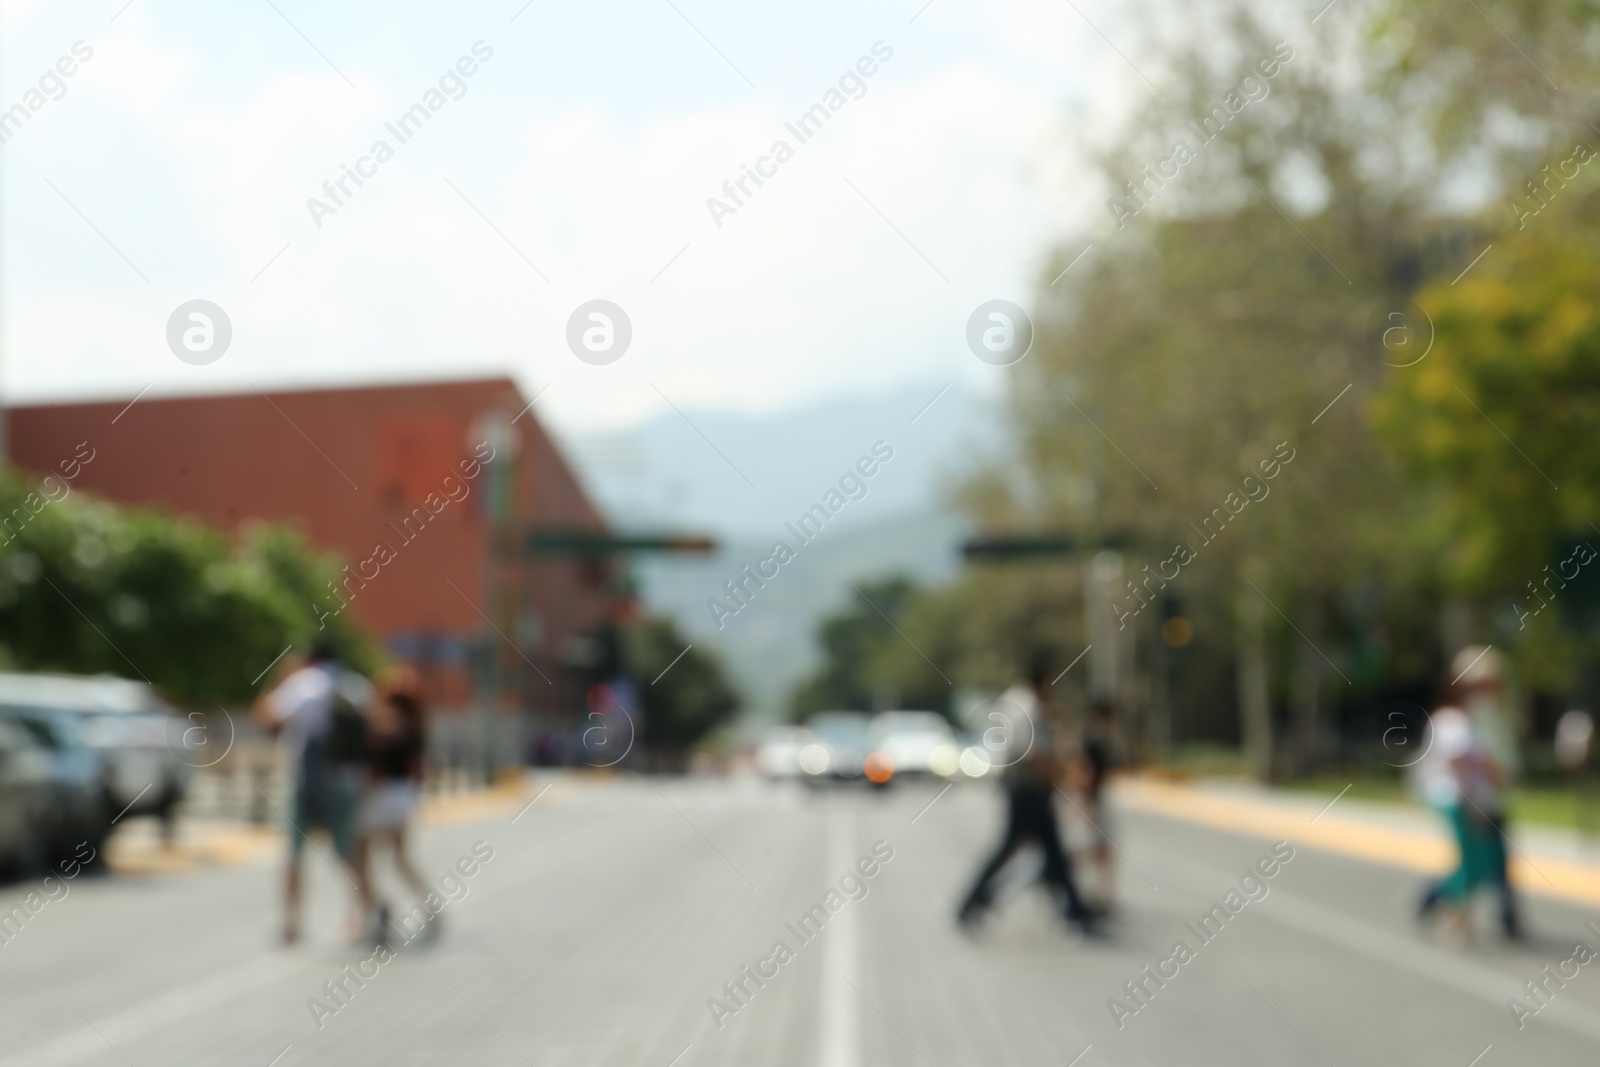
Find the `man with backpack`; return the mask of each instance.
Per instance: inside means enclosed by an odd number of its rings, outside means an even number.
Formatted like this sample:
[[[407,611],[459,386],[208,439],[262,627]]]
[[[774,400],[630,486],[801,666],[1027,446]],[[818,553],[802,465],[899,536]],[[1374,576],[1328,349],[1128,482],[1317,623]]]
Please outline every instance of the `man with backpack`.
[[[371,895],[363,866],[357,862],[356,819],[361,797],[366,745],[366,710],[372,699],[372,687],[363,677],[341,666],[330,644],[314,644],[304,661],[259,701],[259,712],[270,729],[279,736],[285,762],[292,772],[291,808],[286,814],[290,844],[285,886],[286,914],[283,938],[286,944],[296,943],[301,936],[302,860],[308,833],[317,827],[327,830],[356,894],[361,922],[371,909]]]

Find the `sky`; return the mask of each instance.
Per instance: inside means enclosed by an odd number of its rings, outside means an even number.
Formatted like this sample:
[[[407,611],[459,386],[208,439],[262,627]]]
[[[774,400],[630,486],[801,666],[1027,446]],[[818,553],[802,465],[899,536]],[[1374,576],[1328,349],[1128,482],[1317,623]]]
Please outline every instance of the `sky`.
[[[12,402],[502,374],[515,376],[545,422],[564,434],[593,435],[635,428],[675,408],[756,417],[842,397],[949,385],[992,396],[1007,371],[977,361],[964,339],[975,306],[998,297],[1026,305],[1057,241],[1102,209],[1072,147],[1084,122],[1103,121],[1132,96],[1139,77],[1111,42],[1132,37],[1114,2],[891,0],[750,5],[712,0],[606,0],[578,5],[510,0],[458,5],[245,0],[237,3],[9,0],[0,5],[0,107],[11,108],[45,80],[44,102],[0,146],[0,391]],[[628,350],[605,366],[579,360],[567,346],[568,322],[580,305],[601,298],[621,307],[632,327]],[[181,303],[211,300],[229,317],[233,339],[218,360],[193,366],[168,349],[168,320]],[[730,214],[706,206],[782,138],[794,151]],[[846,77],[846,103],[803,144],[786,128],[877,49],[870,77]],[[443,102],[404,142],[386,127],[433,90]],[[370,175],[334,199],[323,187],[358,165]],[[369,160],[379,139],[393,155]],[[71,77],[50,76],[63,56]]]

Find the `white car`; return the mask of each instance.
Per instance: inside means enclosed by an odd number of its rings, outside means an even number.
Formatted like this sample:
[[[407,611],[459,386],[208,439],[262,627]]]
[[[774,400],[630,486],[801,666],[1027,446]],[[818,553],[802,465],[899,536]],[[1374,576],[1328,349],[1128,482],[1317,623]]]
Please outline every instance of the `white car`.
[[[873,719],[870,727],[874,752],[885,756],[895,776],[930,776],[944,778],[956,776],[960,771],[961,746],[951,725],[945,717],[935,712],[898,710],[882,712]]]
[[[853,781],[861,778],[866,770],[866,762],[873,752],[868,716],[862,712],[844,711],[826,711],[814,714],[807,720],[806,729],[812,740],[800,751],[799,762],[809,784],[828,781]]]

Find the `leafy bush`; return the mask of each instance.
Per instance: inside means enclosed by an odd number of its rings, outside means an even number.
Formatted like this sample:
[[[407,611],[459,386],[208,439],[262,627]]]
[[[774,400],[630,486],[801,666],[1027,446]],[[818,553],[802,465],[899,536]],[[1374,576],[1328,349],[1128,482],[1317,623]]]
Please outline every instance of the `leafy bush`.
[[[0,476],[0,658],[0,665],[13,669],[91,674],[106,673],[150,681],[172,701],[187,706],[238,705],[255,695],[254,679],[290,644],[305,645],[318,633],[313,604],[340,567],[333,556],[313,552],[299,535],[285,527],[254,523],[232,538],[205,525],[147,509],[124,508],[68,491],[52,479],[53,494],[10,473]],[[326,635],[355,667],[375,667],[377,651],[346,619],[330,619]]]

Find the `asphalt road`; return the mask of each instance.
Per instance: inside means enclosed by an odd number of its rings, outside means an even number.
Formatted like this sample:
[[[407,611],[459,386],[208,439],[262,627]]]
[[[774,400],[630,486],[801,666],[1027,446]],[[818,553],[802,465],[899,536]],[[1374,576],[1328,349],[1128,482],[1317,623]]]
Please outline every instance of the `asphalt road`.
[[[975,938],[961,936],[950,921],[955,904],[1000,825],[999,797],[991,786],[962,785],[937,798],[934,787],[812,795],[753,782],[561,779],[528,810],[420,832],[419,863],[446,903],[438,942],[404,944],[387,963],[338,939],[349,889],[321,858],[310,869],[311,937],[295,950],[277,949],[277,862],[138,878],[76,878],[0,947],[0,1067],[399,1065],[874,1065],[1420,1065],[1593,1064],[1600,1049],[1600,961],[1581,967],[1520,1030],[1506,1001],[1568,959],[1596,913],[1530,897],[1531,943],[1512,949],[1488,934],[1462,949],[1432,939],[1409,919],[1417,875],[1302,846],[1230,902],[1227,897],[1274,843],[1129,811],[1118,820],[1121,910],[1108,940],[1090,944],[1056,923],[1037,890],[1021,886]],[[1238,909],[1208,942],[1190,929],[1214,904]],[[817,904],[826,919],[819,932],[797,924]],[[0,888],[8,911],[31,887]],[[1134,1000],[1123,983],[1143,979],[1146,999]],[[461,859],[472,874],[443,877]],[[337,1000],[323,985],[344,979]],[[723,985],[743,981],[738,1000]]]

